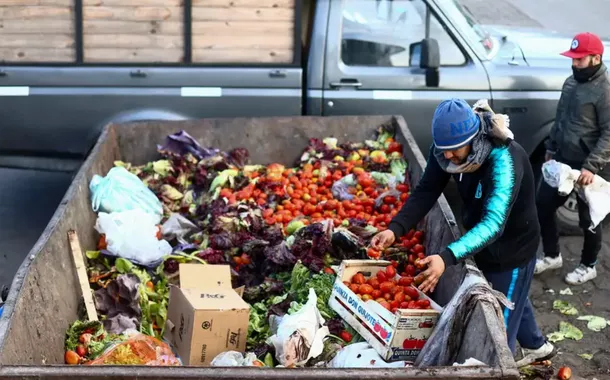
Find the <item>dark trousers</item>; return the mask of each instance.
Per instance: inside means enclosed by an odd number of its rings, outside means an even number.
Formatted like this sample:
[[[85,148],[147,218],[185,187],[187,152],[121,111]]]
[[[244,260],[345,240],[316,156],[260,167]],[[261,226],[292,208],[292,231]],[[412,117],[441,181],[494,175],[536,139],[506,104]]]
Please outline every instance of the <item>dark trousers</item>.
[[[532,280],[536,262],[536,258],[534,258],[524,267],[502,272],[484,272],[484,275],[494,289],[501,292],[507,296],[508,300],[514,303],[514,310],[504,308],[504,320],[507,331],[507,337],[508,345],[514,356],[516,341],[518,341],[522,348],[533,349],[539,348],[545,343],[545,339],[537,325],[534,315],[534,311],[528,296]]]
[[[537,208],[541,231],[544,254],[549,257],[556,257],[560,254],[559,243],[559,237],[557,225],[556,210],[566,202],[569,196],[562,196],[558,194],[557,189],[552,187],[542,180],[537,195]],[[579,216],[579,226],[583,229],[584,235],[584,243],[581,258],[581,263],[588,266],[593,266],[597,263],[597,258],[602,246],[602,238],[603,228],[601,223],[592,231],[588,230],[591,224],[591,221],[588,204],[577,195],[578,212]]]

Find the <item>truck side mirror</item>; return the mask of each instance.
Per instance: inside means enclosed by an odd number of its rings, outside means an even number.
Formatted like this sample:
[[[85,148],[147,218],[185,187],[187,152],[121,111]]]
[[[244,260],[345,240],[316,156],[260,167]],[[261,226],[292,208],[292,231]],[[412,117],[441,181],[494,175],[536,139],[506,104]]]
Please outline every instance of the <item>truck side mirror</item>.
[[[420,68],[426,69],[426,85],[429,87],[438,87],[439,83],[440,51],[437,39],[427,38],[421,41],[421,51]]]

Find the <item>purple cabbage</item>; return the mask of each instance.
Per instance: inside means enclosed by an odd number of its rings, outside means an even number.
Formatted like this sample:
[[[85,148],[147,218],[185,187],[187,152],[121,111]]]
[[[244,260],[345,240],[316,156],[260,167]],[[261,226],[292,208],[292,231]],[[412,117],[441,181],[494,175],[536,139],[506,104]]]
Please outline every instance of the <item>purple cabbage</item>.
[[[190,153],[199,159],[207,158],[216,155],[220,152],[218,149],[208,148],[203,147],[191,136],[182,129],[180,132],[166,136],[165,145],[158,145],[158,150],[162,152],[169,152],[180,155],[185,155]]]

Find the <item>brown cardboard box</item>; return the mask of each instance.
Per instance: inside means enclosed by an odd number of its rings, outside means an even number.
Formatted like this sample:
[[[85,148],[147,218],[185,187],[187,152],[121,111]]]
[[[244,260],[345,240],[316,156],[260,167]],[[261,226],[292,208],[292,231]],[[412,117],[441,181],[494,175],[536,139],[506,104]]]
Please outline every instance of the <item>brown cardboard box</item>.
[[[169,299],[167,325],[165,337],[172,343],[184,365],[197,366],[209,365],[216,355],[226,351],[233,350],[241,352],[245,352],[249,320],[250,306],[241,297],[238,293],[241,289],[231,289],[230,266],[223,265],[179,264],[180,287],[171,286]]]

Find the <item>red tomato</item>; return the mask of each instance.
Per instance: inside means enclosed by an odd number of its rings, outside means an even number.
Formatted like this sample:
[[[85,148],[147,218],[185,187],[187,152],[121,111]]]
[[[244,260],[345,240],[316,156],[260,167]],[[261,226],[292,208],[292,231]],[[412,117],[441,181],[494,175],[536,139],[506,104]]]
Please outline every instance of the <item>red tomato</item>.
[[[376,289],[371,293],[372,298],[375,299],[381,298],[383,294],[380,290]]]
[[[416,244],[412,249],[413,252],[417,254],[417,253],[424,252],[424,248],[423,245],[419,244]]]
[[[414,238],[418,239],[421,243],[423,240],[423,232],[419,230],[414,233]]]
[[[390,205],[391,205],[395,204],[397,200],[396,197],[392,196],[386,196],[383,200],[384,203]]]
[[[399,285],[406,286],[410,286],[413,282],[413,277],[409,276],[404,276],[399,279]]]
[[[391,265],[386,268],[386,274],[388,279],[393,279],[396,275],[396,270],[394,266]]]
[[[385,271],[381,270],[377,272],[376,276],[380,283],[386,282],[387,278]]]
[[[379,285],[380,285],[379,279],[375,277],[372,277],[367,280],[367,284],[371,285],[373,288],[374,289],[379,289]]]
[[[391,291],[391,289],[395,287],[395,286],[392,282],[388,281],[386,281],[380,284],[380,286],[379,291],[380,289],[383,293],[387,293]]]
[[[356,273],[352,278],[352,283],[360,285],[363,284],[365,284],[365,278],[363,274],[361,273]]]
[[[412,299],[413,300],[418,300],[419,296],[419,294],[415,288],[411,286],[410,287],[406,287],[404,291],[405,295]]]
[[[390,212],[390,206],[386,204],[382,204],[380,208],[381,213],[386,214]]]
[[[368,284],[364,284],[359,287],[360,294],[367,295],[371,295],[374,290],[372,286]]]
[[[350,290],[356,294],[360,293],[359,292],[359,287],[361,287],[357,284],[351,284],[350,286]]]

